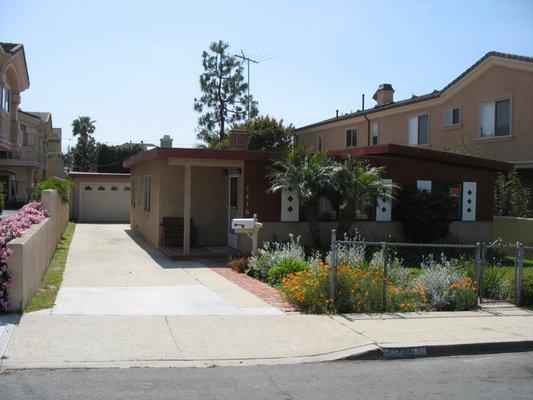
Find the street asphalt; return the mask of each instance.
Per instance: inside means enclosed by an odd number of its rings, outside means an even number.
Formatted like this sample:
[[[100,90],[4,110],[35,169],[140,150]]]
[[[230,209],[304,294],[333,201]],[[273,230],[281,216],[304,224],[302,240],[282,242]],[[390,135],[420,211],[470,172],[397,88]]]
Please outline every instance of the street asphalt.
[[[154,369],[146,368],[108,369],[32,370],[9,370],[0,375],[0,399],[16,400],[21,399],[140,399],[208,399],[227,400],[250,399],[306,399],[410,399],[531,399],[533,394],[533,352],[490,355],[427,358],[412,360],[378,361],[344,361],[327,363],[273,366]]]

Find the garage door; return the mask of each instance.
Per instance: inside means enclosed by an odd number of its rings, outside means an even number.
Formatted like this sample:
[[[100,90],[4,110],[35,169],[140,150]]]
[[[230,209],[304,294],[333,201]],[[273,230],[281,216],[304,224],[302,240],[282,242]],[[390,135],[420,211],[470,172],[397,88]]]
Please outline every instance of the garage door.
[[[130,210],[131,188],[130,183],[109,183],[88,182],[84,183],[80,183],[80,189],[79,222],[128,222],[130,218]]]

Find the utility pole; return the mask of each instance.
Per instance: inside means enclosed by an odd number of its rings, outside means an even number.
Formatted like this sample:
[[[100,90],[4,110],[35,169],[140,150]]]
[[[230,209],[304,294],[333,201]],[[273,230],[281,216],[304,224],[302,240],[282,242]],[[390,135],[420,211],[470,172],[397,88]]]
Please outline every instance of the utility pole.
[[[247,64],[247,117],[246,119],[248,120],[250,113],[250,62],[257,64],[260,62],[245,55],[244,51],[241,50],[241,54],[236,54],[235,57],[239,58],[246,62]]]

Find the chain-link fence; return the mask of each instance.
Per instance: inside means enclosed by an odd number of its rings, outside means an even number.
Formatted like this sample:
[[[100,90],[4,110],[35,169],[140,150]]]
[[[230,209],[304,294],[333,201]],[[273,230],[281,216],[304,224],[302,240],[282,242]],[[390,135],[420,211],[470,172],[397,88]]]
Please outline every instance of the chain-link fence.
[[[439,295],[436,287],[447,283],[452,287],[460,285],[467,287],[476,295],[478,305],[485,302],[504,301],[520,305],[524,270],[533,267],[533,263],[524,256],[532,253],[533,247],[526,247],[519,243],[512,245],[503,245],[498,243],[488,244],[479,243],[474,245],[454,244],[431,244],[409,243],[367,242],[355,239],[336,240],[336,231],[332,231],[331,249],[329,262],[330,270],[330,299],[335,305],[335,298],[342,283],[343,272],[336,269],[346,265],[354,265],[379,271],[379,282],[373,282],[381,288],[381,311],[398,311],[397,296],[398,286],[412,290],[422,285],[425,292],[435,297]],[[433,298],[436,304],[441,300]]]

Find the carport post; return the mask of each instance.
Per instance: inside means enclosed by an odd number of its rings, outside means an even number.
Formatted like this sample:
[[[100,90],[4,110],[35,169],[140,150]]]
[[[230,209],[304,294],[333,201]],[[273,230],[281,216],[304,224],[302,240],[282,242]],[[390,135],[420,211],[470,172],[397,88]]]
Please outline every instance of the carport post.
[[[183,214],[184,218],[183,231],[183,255],[190,255],[190,229],[191,207],[191,165],[187,163],[184,167],[184,210]]]

